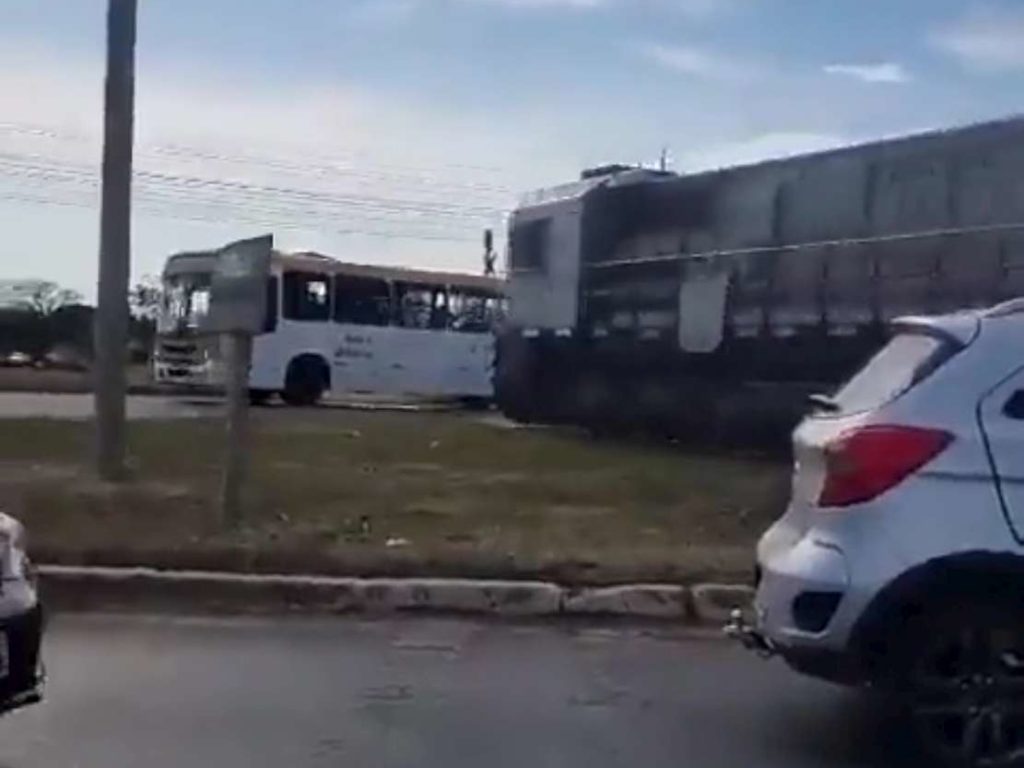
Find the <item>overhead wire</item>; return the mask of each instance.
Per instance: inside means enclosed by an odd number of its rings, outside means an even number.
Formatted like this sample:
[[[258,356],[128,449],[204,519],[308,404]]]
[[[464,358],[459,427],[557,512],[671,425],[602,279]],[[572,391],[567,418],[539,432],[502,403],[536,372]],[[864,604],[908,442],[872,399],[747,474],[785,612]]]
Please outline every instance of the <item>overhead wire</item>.
[[[140,169],[133,173],[135,181],[148,181],[181,187],[189,191],[202,190],[226,191],[232,194],[270,196],[277,198],[406,212],[469,218],[489,217],[501,214],[501,209],[492,207],[439,203],[402,198],[394,198],[329,191],[309,190],[228,179],[213,179],[188,175],[157,172]],[[98,181],[98,171],[86,165],[52,160],[39,155],[19,153],[0,152],[0,168],[15,172],[21,170],[33,171],[56,178],[86,177]]]
[[[303,225],[301,221],[293,218],[282,216],[276,218],[272,216],[256,217],[237,212],[225,217],[187,211],[177,206],[155,205],[149,200],[143,199],[132,205],[135,213],[156,217],[220,225],[242,223],[266,228],[308,231],[314,230],[332,234],[353,235],[392,240],[409,239],[448,242],[477,242],[475,237],[447,235],[426,231],[377,230],[359,226],[339,228],[321,223],[315,226]],[[51,194],[33,195],[26,192],[0,192],[0,201],[90,209],[95,209],[96,198],[81,195],[76,199],[55,197]]]
[[[141,170],[135,173],[139,212],[172,218],[219,223],[239,222],[342,234],[358,234],[395,239],[424,239],[469,242],[477,240],[476,230],[502,216],[500,209],[402,198],[358,195],[335,191],[307,190],[283,186]],[[0,156],[0,178],[33,188],[37,195],[6,193],[1,199],[35,203],[95,207],[99,188],[98,170],[89,166],[30,153],[2,152]],[[71,200],[53,198],[54,191],[67,186],[92,190],[97,194]],[[338,227],[328,222],[339,216],[352,222],[350,226]],[[368,227],[373,224],[387,226],[387,230]],[[475,228],[471,237],[466,229],[470,224]]]
[[[356,153],[349,153],[346,160],[339,156],[298,154],[298,160],[270,157],[236,151],[224,152],[175,143],[171,144],[145,144],[139,147],[136,154],[143,157],[171,157],[188,160],[205,160],[250,166],[263,167],[298,175],[305,174],[318,177],[328,173],[337,177],[370,178],[383,181],[412,182],[440,189],[493,193],[506,199],[516,193],[510,186],[486,182],[441,179],[431,174],[441,170],[472,171],[475,175],[483,173],[493,176],[505,172],[499,168],[456,163],[440,163],[431,168],[367,161]],[[87,134],[24,123],[0,121],[0,132],[79,144],[92,141]],[[302,162],[301,157],[310,157],[313,162]],[[357,161],[360,167],[353,166]]]

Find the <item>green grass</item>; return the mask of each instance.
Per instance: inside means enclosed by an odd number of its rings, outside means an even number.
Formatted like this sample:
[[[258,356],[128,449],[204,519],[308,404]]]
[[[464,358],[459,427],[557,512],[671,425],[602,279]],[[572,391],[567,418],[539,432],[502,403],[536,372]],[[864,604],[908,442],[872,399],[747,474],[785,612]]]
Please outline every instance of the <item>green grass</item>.
[[[222,525],[216,508],[224,430],[215,420],[136,422],[130,427],[131,481],[115,488],[92,479],[87,466],[91,435],[88,424],[40,420],[6,421],[0,428],[0,504],[26,521],[39,560],[368,574],[533,575],[578,582],[601,582],[640,578],[677,579],[742,573],[748,567],[755,537],[779,513],[787,492],[788,468],[778,462],[689,453],[663,445],[620,444],[553,430],[504,430],[460,414],[371,412],[324,409],[302,412],[281,409],[254,411],[252,463],[243,524],[233,529]]]

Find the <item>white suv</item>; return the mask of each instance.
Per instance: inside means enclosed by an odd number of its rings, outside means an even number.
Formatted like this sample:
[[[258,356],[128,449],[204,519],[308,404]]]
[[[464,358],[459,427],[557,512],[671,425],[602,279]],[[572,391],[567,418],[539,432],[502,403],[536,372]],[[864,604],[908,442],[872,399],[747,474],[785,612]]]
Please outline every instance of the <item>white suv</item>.
[[[754,626],[735,621],[731,631],[767,653],[776,653],[801,672],[839,682],[880,684],[902,695],[925,747],[940,761],[966,765],[1024,764],[1024,301],[1019,300],[985,311],[896,321],[891,342],[831,398],[815,398],[816,410],[794,432],[795,467],[790,507],[759,541]]]

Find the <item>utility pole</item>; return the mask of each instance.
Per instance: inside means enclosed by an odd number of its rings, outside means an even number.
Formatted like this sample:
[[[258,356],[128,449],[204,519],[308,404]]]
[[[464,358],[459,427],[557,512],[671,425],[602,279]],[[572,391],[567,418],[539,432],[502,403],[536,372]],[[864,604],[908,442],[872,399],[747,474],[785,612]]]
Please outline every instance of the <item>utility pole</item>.
[[[103,480],[114,481],[123,479],[126,447],[125,410],[126,381],[125,366],[129,319],[128,294],[130,271],[130,240],[134,105],[134,79],[137,12],[137,0],[108,0],[107,25],[107,58],[104,115],[104,135],[97,309],[95,319],[94,399],[96,422],[96,457],[98,473]]]
[[[484,233],[484,276],[495,276],[495,271],[496,255],[494,251],[494,239],[493,230],[487,228]]]

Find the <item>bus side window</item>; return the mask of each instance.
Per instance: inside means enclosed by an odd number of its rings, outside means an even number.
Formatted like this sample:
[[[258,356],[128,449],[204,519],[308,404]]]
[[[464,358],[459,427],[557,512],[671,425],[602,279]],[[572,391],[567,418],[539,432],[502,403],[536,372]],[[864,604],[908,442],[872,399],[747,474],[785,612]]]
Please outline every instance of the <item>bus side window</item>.
[[[327,321],[330,316],[330,302],[329,279],[327,275],[315,273],[293,272],[285,272],[283,280],[284,291],[283,316],[288,319],[303,321]]]
[[[338,274],[335,278],[334,320],[340,323],[377,326],[389,326],[391,315],[391,300],[389,283],[384,280]]]
[[[448,326],[449,315],[448,304],[448,292],[443,288],[436,288],[433,293],[432,300],[432,307],[430,315],[430,328],[436,330],[445,330]]]
[[[508,313],[508,300],[506,296],[499,295],[487,298],[487,305],[488,321],[491,327],[495,327],[501,324]]]
[[[456,331],[460,330],[460,319],[464,311],[466,299],[465,295],[458,288],[453,286],[450,290],[448,298],[449,328]]]
[[[276,330],[278,317],[278,279],[275,275],[267,278],[266,291],[266,297],[264,321],[262,331],[265,333],[271,333]]]
[[[423,329],[431,329],[434,297],[430,288],[426,287],[401,283],[396,283],[397,311],[397,324],[404,328]]]
[[[451,296],[451,328],[456,331],[466,333],[485,333],[490,330],[493,318],[493,298],[477,291],[453,289]]]

